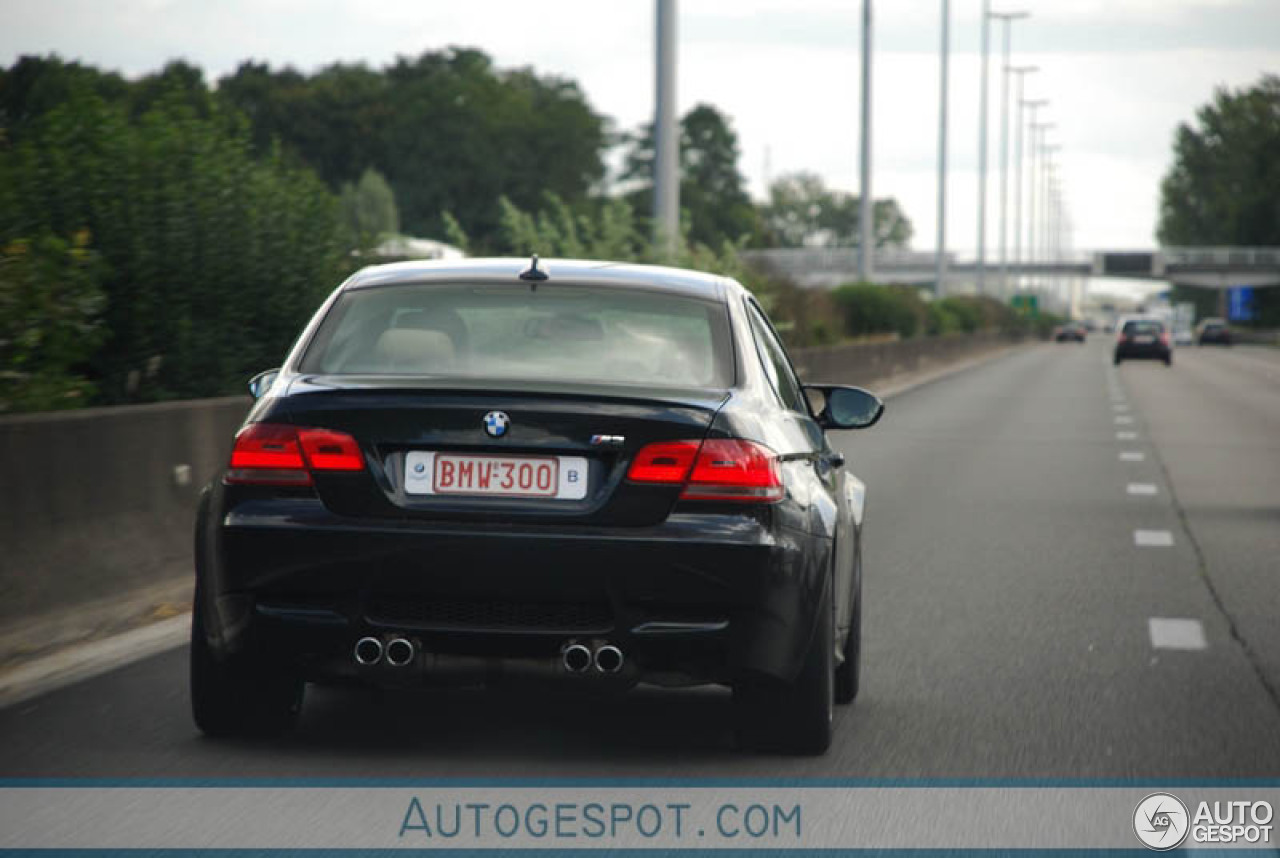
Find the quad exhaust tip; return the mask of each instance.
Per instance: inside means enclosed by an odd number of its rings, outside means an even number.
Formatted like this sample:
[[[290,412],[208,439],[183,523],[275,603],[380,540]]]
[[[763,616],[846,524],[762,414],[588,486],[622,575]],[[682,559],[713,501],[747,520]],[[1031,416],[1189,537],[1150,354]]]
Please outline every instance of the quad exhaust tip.
[[[607,644],[595,650],[594,659],[594,664],[597,671],[608,674],[617,673],[623,668],[624,658],[622,651],[614,645]]]
[[[412,660],[415,652],[413,644],[407,640],[399,637],[391,640],[386,646],[386,659],[388,664],[394,667],[402,667],[409,664]]]
[[[354,658],[357,663],[364,666],[369,666],[377,664],[383,656],[383,644],[375,637],[363,637],[354,646]]]
[[[593,660],[591,652],[587,647],[581,644],[571,644],[562,651],[562,660],[565,670],[570,673],[577,674],[585,672],[591,665]]]

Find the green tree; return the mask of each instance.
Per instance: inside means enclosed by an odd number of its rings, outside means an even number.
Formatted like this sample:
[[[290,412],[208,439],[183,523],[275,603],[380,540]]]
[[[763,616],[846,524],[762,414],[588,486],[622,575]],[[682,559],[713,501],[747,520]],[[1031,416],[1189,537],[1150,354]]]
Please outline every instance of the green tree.
[[[680,119],[680,203],[690,240],[708,247],[719,247],[727,241],[735,243],[758,236],[760,226],[757,212],[745,190],[745,181],[738,169],[740,151],[736,134],[726,116],[710,105],[698,104]],[[652,212],[655,147],[652,122],[625,139],[628,145],[621,180],[639,185],[626,196],[634,211],[646,214]]]
[[[796,172],[781,176],[770,185],[769,201],[763,209],[765,228],[774,244],[785,247],[819,246],[823,247],[856,246],[860,243],[860,199],[856,195],[828,189],[820,177],[809,172]],[[912,225],[895,200],[890,198],[873,201],[873,240],[877,248],[907,247],[913,234]]]
[[[55,56],[46,57],[22,56],[9,69],[0,69],[0,146],[6,141],[11,144],[18,142],[32,124],[51,110],[76,95],[93,94],[106,101],[123,102],[129,98],[130,85],[117,74],[108,73],[74,62],[67,63]]]
[[[1234,92],[1224,88],[1217,89],[1212,102],[1198,109],[1196,125],[1180,124],[1175,134],[1173,163],[1163,180],[1157,236],[1163,245],[1219,245],[1280,246],[1280,76],[1266,75],[1257,85]]]
[[[91,92],[80,92],[48,111],[30,125],[17,145],[0,150],[0,244],[35,234],[71,235],[87,228],[109,269],[101,284],[108,300],[102,317],[108,337],[87,362],[102,402],[212,395],[240,390],[244,377],[276,363],[314,307],[342,273],[343,255],[336,200],[315,175],[274,151],[255,159],[244,119],[214,107],[206,119],[193,109],[185,92],[172,92],[135,119],[125,103],[108,103]]]
[[[1162,245],[1201,246],[1207,245],[1280,246],[1280,76],[1266,74],[1256,85],[1235,91],[1219,88],[1211,101],[1197,111],[1195,125],[1181,124],[1175,133],[1173,162],[1161,184],[1157,236]],[[1259,325],[1268,326],[1280,325],[1280,289],[1265,289],[1255,292],[1255,310]],[[1179,286],[1175,299],[1195,302],[1201,315],[1216,314],[1219,295],[1198,289]]]
[[[353,248],[364,249],[375,246],[381,239],[399,233],[399,215],[393,191],[383,176],[372,168],[366,168],[358,183],[347,183],[343,185],[340,196],[343,224],[349,236],[348,242]]]
[[[31,239],[13,239],[0,249],[0,412],[50,410],[86,405],[94,387],[79,371],[103,338],[100,316],[105,300],[98,283],[103,271],[98,256],[90,250],[88,232],[79,232],[69,242],[47,234]]]
[[[453,48],[401,59],[382,71],[363,66],[336,64],[309,76],[287,69],[275,73],[266,65],[246,63],[219,83],[219,95],[251,118],[255,147],[264,152],[276,139],[315,169],[334,188],[355,180],[371,166],[387,178],[397,201],[404,230],[415,235],[445,237],[441,213],[448,210],[477,247],[485,248],[499,233],[501,213],[496,200],[504,195],[521,207],[535,208],[546,190],[573,204],[583,201],[604,175],[603,152],[607,142],[607,123],[592,110],[576,83],[524,69],[501,71],[479,50]]]

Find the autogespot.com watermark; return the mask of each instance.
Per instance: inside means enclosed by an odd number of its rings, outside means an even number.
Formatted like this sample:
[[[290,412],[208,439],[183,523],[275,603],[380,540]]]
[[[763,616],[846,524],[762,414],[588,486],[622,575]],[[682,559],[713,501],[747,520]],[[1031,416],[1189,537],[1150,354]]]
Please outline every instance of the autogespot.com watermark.
[[[399,829],[398,838],[429,843],[524,838],[553,841],[633,839],[717,840],[733,842],[769,840],[781,844],[800,842],[804,830],[800,804],[789,805],[727,802],[698,807],[690,803],[571,802],[471,803],[422,801],[416,796],[410,799]]]
[[[1272,843],[1273,809],[1268,801],[1199,801],[1193,814],[1178,797],[1168,793],[1153,793],[1140,801],[1134,811],[1134,831],[1140,841],[1150,849],[1162,851],[1177,848],[1189,840],[1194,844],[1218,845],[1243,843],[1252,846],[1264,846]]]

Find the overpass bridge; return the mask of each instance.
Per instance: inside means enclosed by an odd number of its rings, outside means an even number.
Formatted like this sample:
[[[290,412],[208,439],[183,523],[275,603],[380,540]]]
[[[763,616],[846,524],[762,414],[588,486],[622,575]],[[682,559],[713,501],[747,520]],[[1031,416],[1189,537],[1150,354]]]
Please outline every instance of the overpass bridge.
[[[1224,290],[1239,287],[1280,287],[1280,247],[1172,247],[1155,250],[1103,250],[1065,256],[1050,260],[1024,261],[1002,268],[998,262],[986,263],[986,278],[998,282],[1003,270],[1014,282],[1031,277],[1053,281],[1087,277],[1115,277],[1168,282],[1177,285]],[[746,251],[743,257],[789,278],[804,288],[830,288],[857,280],[859,252],[857,248],[786,248]],[[936,253],[879,249],[873,255],[872,268],[876,282],[932,287],[935,279]],[[948,276],[967,281],[976,276],[976,261],[946,254]]]

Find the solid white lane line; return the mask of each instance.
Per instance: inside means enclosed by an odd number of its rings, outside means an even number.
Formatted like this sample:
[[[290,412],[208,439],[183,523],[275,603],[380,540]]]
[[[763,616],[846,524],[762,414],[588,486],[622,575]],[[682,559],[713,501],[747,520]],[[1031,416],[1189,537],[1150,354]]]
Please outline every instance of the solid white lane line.
[[[1117,440],[1128,441],[1136,440],[1138,436],[1136,432],[1130,431],[1117,431],[1116,436]]]
[[[1133,535],[1135,545],[1139,547],[1171,547],[1174,543],[1172,533],[1167,530],[1134,530]]]
[[[1123,415],[1115,417],[1115,423],[1119,425],[1125,425],[1133,423],[1133,418],[1130,416],[1126,416]]]
[[[1193,619],[1151,617],[1148,621],[1152,648],[1182,650],[1207,650],[1207,642],[1202,624],[1199,620]]]
[[[1145,460],[1145,454],[1140,451],[1121,451],[1119,454],[1119,461],[1137,462],[1141,462]]]
[[[1130,495],[1146,495],[1148,496],[1157,494],[1157,489],[1156,485],[1147,483],[1130,483],[1127,487],[1127,493]]]

